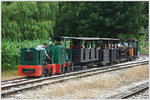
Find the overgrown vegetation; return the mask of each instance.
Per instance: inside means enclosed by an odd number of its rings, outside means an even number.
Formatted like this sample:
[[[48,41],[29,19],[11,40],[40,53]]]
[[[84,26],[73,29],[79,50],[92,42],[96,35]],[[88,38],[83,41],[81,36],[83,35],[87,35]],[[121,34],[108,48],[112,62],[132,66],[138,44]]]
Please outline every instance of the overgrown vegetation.
[[[139,46],[139,53],[149,53],[149,45],[148,41],[143,41],[145,40],[138,42],[140,43]]]
[[[148,29],[144,30],[143,28],[143,31],[140,31],[144,34],[143,35],[142,34],[138,40],[139,40],[139,53],[149,53],[149,42],[148,38],[149,36]]]
[[[40,45],[44,42],[46,42],[48,44],[49,41],[47,40],[49,39],[45,40],[40,39],[42,40],[34,40],[30,41],[26,40],[19,40],[21,41],[14,40],[13,42],[8,39],[2,39],[1,43],[2,53],[1,51],[2,59],[2,68],[3,70],[12,69],[17,69],[17,66],[14,65],[19,65],[21,60],[21,55],[20,55],[22,47],[23,48],[32,47],[37,47],[35,46]]]

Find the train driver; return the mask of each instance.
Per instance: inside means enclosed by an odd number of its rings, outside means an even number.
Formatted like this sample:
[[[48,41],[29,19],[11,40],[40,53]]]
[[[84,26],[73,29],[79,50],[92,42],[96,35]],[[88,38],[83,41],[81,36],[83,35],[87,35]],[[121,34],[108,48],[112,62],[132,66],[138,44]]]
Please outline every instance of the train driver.
[[[39,45],[35,48],[38,50],[44,50],[46,55],[49,60],[50,60],[50,58],[46,51],[45,46],[46,48],[47,43],[43,43],[42,45]]]

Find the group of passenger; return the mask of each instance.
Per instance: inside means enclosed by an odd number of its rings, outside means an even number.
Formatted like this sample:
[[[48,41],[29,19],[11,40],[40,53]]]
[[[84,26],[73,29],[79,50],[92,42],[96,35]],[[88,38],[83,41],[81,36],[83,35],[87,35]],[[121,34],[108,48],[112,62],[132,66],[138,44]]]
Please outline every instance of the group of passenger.
[[[118,49],[117,44],[109,44],[109,48],[107,49],[117,49],[117,47]]]
[[[80,44],[79,42],[75,41],[73,41],[72,46],[73,50],[75,48],[80,48],[80,46],[83,50],[84,49],[86,48],[91,49],[91,45],[89,41],[87,41],[87,47],[85,47],[83,43]]]
[[[87,43],[86,48],[82,42],[81,45],[79,42],[75,41],[74,40],[72,46],[73,50],[75,48],[80,48],[81,46],[82,49],[86,49],[85,48],[91,49],[91,44],[88,40],[86,43]],[[117,47],[118,49],[117,44],[108,44],[108,49],[117,49]],[[101,43],[97,44],[97,49],[100,50],[101,48],[101,44],[99,44]],[[105,43],[104,48],[105,49],[107,49],[107,45]]]
[[[81,46],[81,49],[85,49],[86,48],[91,49],[92,47],[91,48],[91,44],[88,40],[86,43],[87,43],[86,47],[83,43],[80,44],[79,42],[75,41],[74,40],[72,46],[73,50],[75,48],[80,48]],[[100,50],[101,48],[100,42],[97,46],[97,49]]]
[[[91,44],[88,40],[86,43],[87,43],[86,47],[85,46],[82,42],[81,44],[77,41],[73,41],[72,46],[73,50],[75,48],[80,48],[85,49],[85,48],[91,49]],[[45,52],[46,57],[50,60],[51,60],[51,59],[47,53],[45,47],[46,49],[47,43],[43,43],[42,45],[39,45],[35,48],[38,50],[44,50]],[[109,44],[108,47],[108,49],[116,49],[117,48],[117,44],[113,45],[115,44]],[[56,45],[61,45],[61,40],[59,39],[57,39],[57,43],[54,44]],[[98,51],[99,50],[101,50],[101,46],[99,43],[97,46]],[[69,60],[68,55],[66,52],[66,56],[67,62]],[[105,49],[107,49],[107,45],[105,43]],[[50,41],[50,46],[52,44]]]

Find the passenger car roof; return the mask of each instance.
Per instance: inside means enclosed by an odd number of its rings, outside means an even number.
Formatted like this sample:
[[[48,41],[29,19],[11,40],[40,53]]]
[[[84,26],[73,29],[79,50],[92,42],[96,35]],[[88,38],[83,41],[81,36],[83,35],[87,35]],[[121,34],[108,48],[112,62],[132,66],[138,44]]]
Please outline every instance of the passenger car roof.
[[[125,40],[126,41],[138,41],[138,40],[130,38],[124,38],[120,39],[121,41]]]
[[[61,36],[61,38],[69,39],[80,40],[116,40],[114,41],[118,40],[120,39],[107,38],[103,38],[91,37],[71,37],[65,36]]]

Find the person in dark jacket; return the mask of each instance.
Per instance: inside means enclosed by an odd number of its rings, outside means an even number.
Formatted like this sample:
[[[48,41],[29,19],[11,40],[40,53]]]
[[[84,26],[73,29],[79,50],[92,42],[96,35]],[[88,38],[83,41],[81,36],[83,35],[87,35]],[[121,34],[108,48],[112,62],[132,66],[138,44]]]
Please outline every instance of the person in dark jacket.
[[[55,45],[61,45],[61,41],[58,37],[57,42]]]

